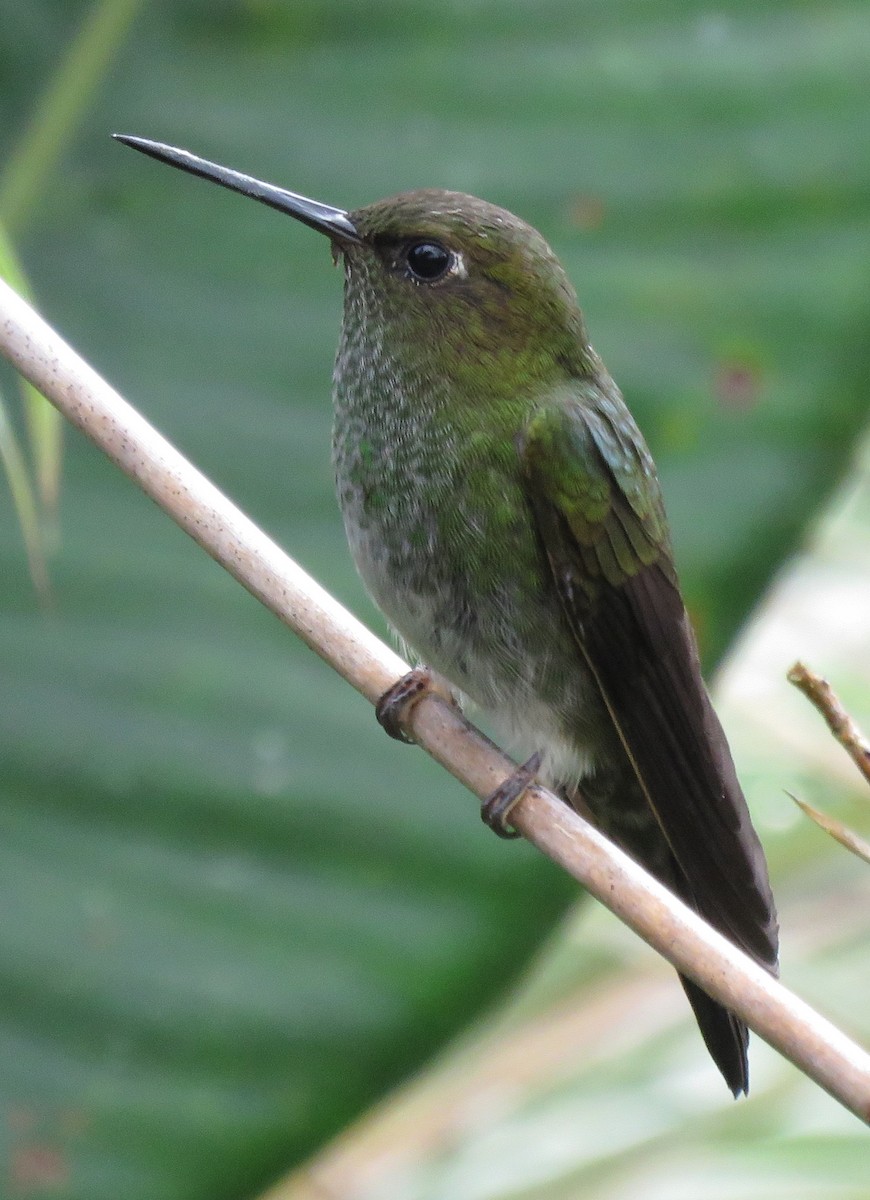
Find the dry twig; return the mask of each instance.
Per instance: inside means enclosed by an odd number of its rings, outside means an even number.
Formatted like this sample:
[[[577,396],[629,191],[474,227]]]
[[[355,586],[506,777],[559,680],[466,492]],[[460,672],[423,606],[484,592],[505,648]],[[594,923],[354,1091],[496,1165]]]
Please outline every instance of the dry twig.
[[[834,736],[851,757],[866,780],[870,784],[870,744],[843,705],[827,680],[811,671],[807,666],[798,660],[787,673],[788,680],[804,694],[822,715]]]
[[[787,673],[787,677],[811,702],[822,715],[836,739],[846,750],[865,778],[870,783],[870,744],[849,714],[827,680],[815,674],[801,662],[796,662]],[[813,822],[852,853],[870,864],[870,843],[839,820],[813,807],[789,793],[794,801]]]

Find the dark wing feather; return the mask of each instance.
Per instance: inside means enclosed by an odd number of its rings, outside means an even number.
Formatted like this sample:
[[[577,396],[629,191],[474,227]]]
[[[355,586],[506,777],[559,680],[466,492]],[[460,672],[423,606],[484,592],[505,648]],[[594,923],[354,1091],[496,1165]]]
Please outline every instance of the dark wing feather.
[[[643,567],[617,587],[607,584],[599,590],[598,602],[581,623],[584,647],[638,775],[697,908],[713,924],[768,968],[776,963],[776,927],[764,860],[736,775],[727,742],[703,684],[693,635],[668,562]]]
[[[540,408],[526,430],[521,447],[530,501],[568,622],[600,688],[638,782],[670,847],[674,862],[672,886],[711,923],[770,970],[777,969],[777,928],[763,853],[751,824],[726,740],[703,684],[694,636],[679,591],[655,469],[640,434],[617,392],[580,384]],[[687,989],[696,1011],[716,1005],[690,983]],[[745,1032],[737,1021],[736,1028],[745,1047]]]

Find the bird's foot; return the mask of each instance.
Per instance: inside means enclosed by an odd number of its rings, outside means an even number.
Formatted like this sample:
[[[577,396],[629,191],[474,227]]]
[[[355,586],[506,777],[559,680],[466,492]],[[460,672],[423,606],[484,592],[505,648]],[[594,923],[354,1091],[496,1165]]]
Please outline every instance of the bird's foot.
[[[535,781],[543,759],[540,752],[536,752],[495,790],[481,805],[481,818],[499,837],[507,839],[517,838],[521,835],[506,823],[512,810]]]
[[[388,735],[396,740],[412,745],[414,741],[408,730],[408,722],[413,709],[426,695],[435,693],[456,707],[457,701],[445,683],[428,668],[420,666],[413,669],[401,678],[380,697],[375,708],[377,720]]]

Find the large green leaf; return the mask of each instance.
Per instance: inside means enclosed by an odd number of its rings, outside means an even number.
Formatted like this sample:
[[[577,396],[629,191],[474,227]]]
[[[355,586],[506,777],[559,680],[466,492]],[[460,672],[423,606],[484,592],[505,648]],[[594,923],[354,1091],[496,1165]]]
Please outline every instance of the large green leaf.
[[[634,407],[659,459],[686,587],[710,658],[716,656],[838,472],[866,408],[868,288],[866,109],[867,10],[861,5],[723,4],[711,15],[665,0],[653,3],[420,6],[414,3],[200,4],[148,5],[75,146],[31,210],[18,246],[43,310],[146,414],[344,600],[381,628],[351,571],[331,493],[328,383],[341,294],[322,240],[274,214],[147,162],[108,140],[113,128],[165,139],[347,207],[421,183],[469,189],[521,212],[550,237],[577,283],[595,341]],[[0,1102],[6,1112],[10,1190],[89,1198],[240,1197],[312,1148],[476,1014],[518,971],[573,889],[526,847],[504,847],[480,827],[473,802],[429,762],[379,735],[369,708],[309,655],[84,442],[70,437],[54,617],[37,615],[11,508],[0,523],[2,566],[0,756]],[[6,110],[21,129],[86,6],[50,0],[10,0],[0,34]]]

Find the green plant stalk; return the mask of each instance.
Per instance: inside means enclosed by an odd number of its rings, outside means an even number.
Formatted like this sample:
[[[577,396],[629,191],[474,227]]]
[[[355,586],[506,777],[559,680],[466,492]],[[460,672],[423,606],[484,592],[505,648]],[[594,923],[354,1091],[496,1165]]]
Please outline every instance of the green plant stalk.
[[[56,167],[57,161],[71,138],[83,114],[113,61],[137,10],[139,0],[97,0],[88,13],[62,62],[38,102],[28,124],[8,160],[0,178],[0,214],[8,230],[18,235],[35,206],[47,178]]]
[[[36,206],[48,176],[56,169],[57,162],[116,54],[135,15],[139,0],[99,0],[91,7],[67,53],[41,97],[0,178],[0,210],[5,228],[0,230],[0,273],[18,290],[27,295],[26,282],[6,232],[12,228],[19,233]],[[0,413],[0,457],[6,471],[22,531],[33,581],[43,601],[49,593],[45,552],[47,527],[56,514],[60,487],[62,452],[62,419],[28,382],[21,384],[34,478],[31,482],[27,461],[16,439],[8,410]]]
[[[21,379],[21,388],[37,490],[43,509],[43,519],[53,517],[56,511],[60,485],[63,419],[30,383]],[[0,225],[0,275],[23,295],[29,297],[30,293],[24,273],[4,229]]]
[[[0,395],[0,454],[21,529],[31,577],[42,603],[48,603],[50,589],[46,557],[46,517],[54,512],[59,489],[63,420],[61,416],[29,382],[19,377],[29,435],[33,465],[32,469],[19,443],[5,399]],[[0,225],[0,276],[24,294],[28,294],[26,279],[2,227]]]
[[[7,406],[0,395],[0,456],[6,475],[21,529],[32,580],[42,603],[47,605],[50,595],[50,587],[44,550],[43,532],[37,503],[25,458],[10,421]]]

